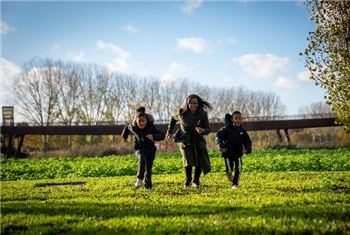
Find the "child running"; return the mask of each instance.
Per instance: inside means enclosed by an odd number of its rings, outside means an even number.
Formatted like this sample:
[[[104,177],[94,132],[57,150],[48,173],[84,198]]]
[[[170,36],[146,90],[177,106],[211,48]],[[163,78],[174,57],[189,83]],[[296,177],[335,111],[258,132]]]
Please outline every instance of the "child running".
[[[153,117],[150,115],[145,113],[145,107],[141,107],[136,110],[136,114],[132,124],[126,125],[123,130],[122,135],[123,141],[126,142],[128,137],[131,132],[135,136],[134,147],[135,153],[138,159],[138,164],[137,179],[135,185],[136,188],[141,188],[143,179],[145,179],[145,183],[144,185],[145,189],[152,189],[152,170],[153,162],[155,158],[155,154],[157,149],[155,145],[155,141],[160,141],[165,139],[165,135],[161,130],[157,129],[153,122]]]
[[[248,134],[245,129],[241,126],[243,120],[241,112],[237,111],[233,111],[232,115],[228,114],[225,115],[225,126],[220,129],[216,134],[216,142],[218,149],[222,152],[222,156],[225,161],[226,170],[226,174],[228,178],[232,183],[232,189],[237,189],[239,182],[242,169],[242,158],[243,154],[247,154],[251,153],[252,149],[252,142]],[[235,166],[235,172],[233,177],[232,175],[232,170]]]

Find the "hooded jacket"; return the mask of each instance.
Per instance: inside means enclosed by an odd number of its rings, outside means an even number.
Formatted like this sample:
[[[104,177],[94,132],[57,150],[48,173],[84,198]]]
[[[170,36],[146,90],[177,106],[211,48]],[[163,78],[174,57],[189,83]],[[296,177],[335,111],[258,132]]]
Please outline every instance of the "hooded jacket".
[[[226,151],[222,153],[222,157],[227,158],[232,157],[237,158],[242,156],[243,147],[247,150],[247,154],[251,153],[252,149],[252,142],[248,134],[242,125],[237,126],[231,121],[232,115],[226,113],[225,118],[225,126],[220,129],[216,134],[216,142],[217,146],[220,150],[226,147]]]
[[[157,129],[155,125],[150,123],[146,123],[148,124],[142,129],[135,125],[130,124],[125,126],[122,132],[122,137],[123,139],[127,139],[130,133],[134,134],[135,136],[134,146],[134,150],[147,149],[151,150],[156,151],[156,147],[154,141],[160,141],[165,139],[165,135],[161,130]],[[153,141],[146,137],[149,133],[153,135]]]

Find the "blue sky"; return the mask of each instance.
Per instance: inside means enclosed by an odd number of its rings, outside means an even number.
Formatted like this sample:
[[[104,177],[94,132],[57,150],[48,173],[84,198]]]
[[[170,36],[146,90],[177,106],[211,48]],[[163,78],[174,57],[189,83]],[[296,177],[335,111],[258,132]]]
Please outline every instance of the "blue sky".
[[[162,80],[175,80],[179,78],[186,78],[211,87],[237,87],[242,86],[253,91],[271,91],[280,96],[282,103],[287,106],[287,114],[297,114],[299,107],[323,100],[324,90],[316,86],[313,81],[308,80],[308,73],[299,54],[306,48],[308,32],[314,30],[315,26],[308,16],[305,6],[299,1],[235,1],[231,0],[221,1],[209,1],[193,0],[191,1],[66,1],[1,1],[1,99],[1,106],[7,105],[8,88],[24,62],[35,56],[48,57],[55,59],[89,62],[106,65],[112,70],[133,74],[156,77]]]

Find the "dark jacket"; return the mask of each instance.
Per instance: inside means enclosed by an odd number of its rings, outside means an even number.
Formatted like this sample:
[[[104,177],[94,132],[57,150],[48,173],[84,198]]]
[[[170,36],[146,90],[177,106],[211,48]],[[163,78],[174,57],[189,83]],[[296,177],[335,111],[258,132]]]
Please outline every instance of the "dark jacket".
[[[134,134],[135,136],[134,146],[134,150],[147,149],[151,150],[156,151],[156,147],[154,141],[160,141],[165,139],[165,135],[161,130],[157,129],[155,125],[150,123],[147,123],[146,127],[144,129],[140,129],[138,126],[130,124],[125,126],[122,132],[122,137],[123,139],[127,139],[130,133]],[[149,133],[153,135],[153,141],[146,137]]]
[[[189,137],[189,143],[178,142],[178,145],[183,158],[183,166],[196,166],[199,162],[205,175],[211,171],[211,166],[205,139],[203,135],[207,135],[210,133],[210,129],[208,117],[207,112],[203,109],[198,109],[194,115],[189,111],[181,115],[181,110],[171,117],[168,127],[167,133],[172,134],[176,122],[179,122],[180,127],[185,136]],[[200,127],[203,129],[203,133],[201,135],[195,131],[195,127]]]
[[[232,116],[229,114],[225,114],[225,126],[220,129],[216,134],[216,142],[217,146],[220,150],[226,147],[226,151],[222,153],[222,157],[227,158],[237,158],[242,156],[243,147],[247,150],[247,154],[251,153],[252,149],[252,142],[247,132],[242,125],[236,127],[232,121],[230,120]]]

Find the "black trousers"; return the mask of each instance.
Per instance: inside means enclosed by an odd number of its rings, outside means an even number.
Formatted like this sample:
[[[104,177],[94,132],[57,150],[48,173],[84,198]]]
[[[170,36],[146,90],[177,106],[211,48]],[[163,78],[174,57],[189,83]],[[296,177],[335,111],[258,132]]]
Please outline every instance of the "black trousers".
[[[202,169],[200,165],[198,164],[199,165],[195,166],[194,174],[194,178],[193,183],[195,183],[199,185],[200,181],[200,176],[202,172]],[[185,183],[186,184],[190,184],[190,183],[192,180],[192,168],[194,167],[190,166],[189,166],[185,167],[186,178]]]
[[[238,185],[239,182],[242,169],[242,158],[240,157],[238,158],[224,158],[225,162],[226,169],[226,173],[227,175],[232,174],[234,167],[234,174],[233,181],[233,185]]]
[[[141,149],[143,150],[138,150],[135,152],[138,159],[138,165],[137,178],[141,180],[145,179],[145,182],[144,187],[148,189],[152,189],[152,170],[153,164],[155,157],[155,151],[150,150],[146,149]]]

